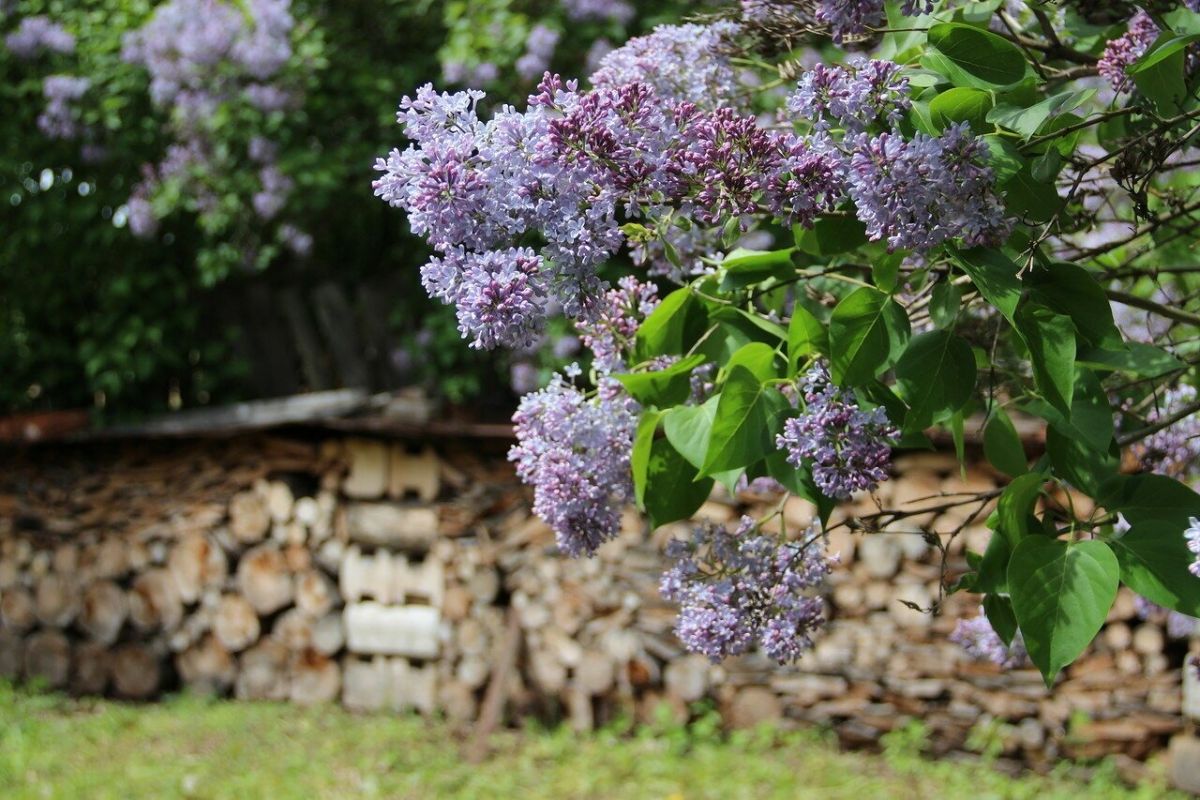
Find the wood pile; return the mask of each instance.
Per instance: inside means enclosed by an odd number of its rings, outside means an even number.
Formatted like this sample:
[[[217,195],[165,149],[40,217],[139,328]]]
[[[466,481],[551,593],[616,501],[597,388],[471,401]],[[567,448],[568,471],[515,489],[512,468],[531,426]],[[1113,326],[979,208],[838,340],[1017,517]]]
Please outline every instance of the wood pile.
[[[978,613],[972,598],[939,592],[943,579],[964,568],[963,550],[986,546],[988,503],[946,508],[948,493],[996,488],[996,477],[937,453],[903,456],[878,499],[911,512],[866,535],[839,521],[876,519],[870,497],[837,510],[829,544],[840,560],[828,584],[831,624],[799,665],[782,668],[754,654],[717,665],[685,652],[672,633],[676,610],[657,596],[665,541],[688,532],[682,522],[651,533],[632,509],[624,515],[621,535],[588,561],[561,558],[503,457],[464,443],[434,446],[365,438],[285,439],[247,436],[216,442],[40,448],[0,455],[0,675],[78,692],[144,700],[175,689],[308,704],[338,701],[355,710],[439,712],[466,724],[484,716],[536,714],[587,729],[620,716],[652,721],[664,709],[683,720],[703,701],[714,703],[731,726],[829,724],[847,746],[875,746],[883,734],[917,718],[926,724],[937,753],[989,747],[1038,766],[1062,756],[1146,758],[1187,727],[1180,665],[1194,643],[1169,640],[1161,620],[1138,618],[1133,597],[1123,592],[1095,646],[1048,692],[1032,668],[1008,671],[967,661],[948,637],[957,619]],[[696,518],[733,523],[742,512],[764,517],[779,498],[747,491],[731,498],[719,488]],[[774,523],[797,535],[811,523],[812,507],[790,499]],[[943,538],[949,569],[925,533],[960,531]],[[1188,685],[1189,714],[1200,715],[1200,687]]]

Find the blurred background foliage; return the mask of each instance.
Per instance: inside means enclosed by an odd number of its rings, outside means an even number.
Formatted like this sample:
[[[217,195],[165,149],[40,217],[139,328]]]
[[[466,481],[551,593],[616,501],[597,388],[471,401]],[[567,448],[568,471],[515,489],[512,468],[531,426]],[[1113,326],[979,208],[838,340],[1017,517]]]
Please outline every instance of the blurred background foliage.
[[[408,234],[406,220],[371,195],[374,159],[404,142],[394,116],[398,99],[429,80],[440,86],[473,84],[489,90],[489,103],[520,100],[546,66],[574,77],[613,45],[696,6],[677,0],[653,2],[360,0],[93,0],[9,0],[0,3],[0,268],[0,412],[85,408],[110,421],[169,409],[227,402],[263,394],[243,353],[246,322],[227,310],[253,286],[271,292],[332,282],[348,290],[366,285],[385,309],[391,350],[381,355],[401,384],[419,384],[454,403],[471,403],[501,384],[524,392],[574,355],[573,341],[561,331],[536,352],[511,354],[508,361],[463,347],[450,309],[433,305],[419,286],[417,266],[427,260],[425,245]],[[218,86],[191,108],[176,85],[164,100],[152,59],[132,53],[130,43],[158,17],[199,5],[241,13],[253,32],[259,7],[288,9],[294,22],[285,32],[286,56],[261,83],[232,63],[205,64],[197,80]],[[16,41],[30,17],[43,18],[74,39],[73,45],[21,53]],[[55,75],[85,79],[49,125]],[[259,102],[251,93],[260,90],[282,99]],[[255,151],[265,141],[271,155]]]

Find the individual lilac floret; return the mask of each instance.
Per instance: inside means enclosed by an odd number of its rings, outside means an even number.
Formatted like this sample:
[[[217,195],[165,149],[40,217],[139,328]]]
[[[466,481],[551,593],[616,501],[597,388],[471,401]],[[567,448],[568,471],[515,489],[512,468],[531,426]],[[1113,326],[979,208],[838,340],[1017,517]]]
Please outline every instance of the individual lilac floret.
[[[781,663],[797,661],[812,645],[812,637],[825,621],[825,601],[814,593],[831,570],[821,535],[810,530],[798,541],[794,542],[756,532],[754,519],[744,516],[733,535],[722,525],[706,524],[696,528],[690,540],[671,540],[666,553],[677,561],[663,576],[659,588],[664,597],[681,605],[675,633],[688,649],[716,660],[746,652],[756,641],[765,654]]]
[[[60,25],[44,15],[23,17],[16,30],[5,36],[5,45],[14,56],[22,60],[31,60],[44,51],[62,54],[72,54],[76,46],[76,39]]]
[[[1019,630],[1015,635],[1011,644],[1006,646],[985,615],[981,606],[978,616],[970,619],[961,619],[957,621],[955,629],[949,637],[950,641],[961,646],[969,658],[978,661],[989,661],[1005,669],[1011,669],[1025,665],[1029,658]]]
[[[515,68],[518,74],[524,79],[530,81],[541,78],[544,72],[548,69],[561,35],[558,31],[541,24],[537,24],[531,29],[526,39],[525,52],[515,63]]]
[[[472,254],[459,248],[442,257],[435,257],[422,268],[422,282],[430,295],[456,307],[460,331],[464,337],[473,337],[471,347],[490,350],[500,345],[514,348],[529,346],[540,332],[545,318],[546,297],[541,258],[529,248],[513,248]]]
[[[1100,75],[1108,79],[1114,90],[1123,91],[1129,88],[1128,68],[1141,57],[1159,35],[1159,28],[1145,11],[1139,9],[1129,20],[1127,33],[1108,42],[1097,66]]]
[[[88,78],[65,75],[50,75],[43,80],[43,94],[47,102],[37,121],[38,128],[47,137],[53,139],[73,139],[79,136],[81,127],[76,115],[74,105],[90,88],[91,82]]]
[[[735,23],[720,22],[710,25],[661,25],[649,35],[635,38],[605,56],[591,78],[592,85],[614,87],[631,83],[644,83],[653,86],[659,97],[668,103],[691,102],[703,109],[712,109],[723,106],[742,107],[745,101],[741,98],[735,72],[727,53],[727,42],[739,29]]]
[[[561,0],[562,5],[569,19],[574,21],[609,20],[625,25],[631,22],[636,12],[633,6],[625,0]]]
[[[597,315],[594,319],[582,322],[577,325],[582,342],[592,353],[594,367],[601,375],[629,369],[628,360],[639,325],[658,305],[657,287],[650,283],[642,283],[632,276],[626,276],[619,281],[617,287],[608,291]]]
[[[1186,480],[1200,476],[1200,413],[1193,413],[1143,439],[1135,448],[1143,464],[1155,472],[1167,476]],[[1169,417],[1196,403],[1198,396],[1197,388],[1187,384],[1181,384],[1165,391],[1159,401],[1147,416],[1147,423],[1152,424]]]
[[[801,77],[796,91],[788,98],[787,108],[796,118],[812,120],[818,129],[828,128],[835,121],[848,132],[858,132],[878,122],[894,128],[911,106],[908,79],[901,74],[901,66],[890,61],[868,59],[855,55],[844,66],[817,64]]]
[[[534,511],[554,530],[559,548],[569,556],[589,555],[619,532],[621,506],[633,496],[629,459],[637,423],[635,403],[609,382],[603,382],[596,396],[589,398],[557,374],[546,388],[525,396],[513,418],[517,443],[508,453],[521,480],[534,489]]]
[[[807,373],[799,386],[803,407],[799,416],[785,421],[783,433],[777,437],[776,446],[786,452],[787,462],[798,468],[809,464],[817,487],[829,498],[847,499],[856,491],[874,490],[878,483],[887,480],[891,449],[890,442],[898,437],[899,431],[891,425],[884,410],[880,407],[867,411],[860,408],[853,398],[833,384],[824,366],[818,364]]]
[[[1192,517],[1189,520],[1189,527],[1185,529],[1183,534],[1189,550],[1195,557],[1192,564],[1189,565],[1189,570],[1195,577],[1200,577],[1200,518]]]
[[[951,125],[939,138],[917,133],[909,141],[893,131],[870,138],[865,133],[846,139],[851,151],[848,174],[849,192],[870,240],[886,240],[889,250],[910,249],[923,253],[951,239],[960,238],[969,246],[993,244],[1006,238],[1012,225],[994,188],[993,173],[986,163],[986,144],[972,135],[966,123]]]

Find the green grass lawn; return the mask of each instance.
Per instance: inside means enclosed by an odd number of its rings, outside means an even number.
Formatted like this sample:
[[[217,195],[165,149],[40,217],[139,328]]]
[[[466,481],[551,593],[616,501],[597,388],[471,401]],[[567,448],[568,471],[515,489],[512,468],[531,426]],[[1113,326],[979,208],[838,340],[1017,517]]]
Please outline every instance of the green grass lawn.
[[[894,737],[883,755],[843,753],[817,732],[779,734],[767,731],[721,736],[714,718],[688,728],[666,726],[619,735],[613,732],[582,736],[564,730],[511,732],[497,735],[490,760],[471,766],[462,759],[465,736],[440,723],[411,716],[354,716],[337,708],[303,709],[276,704],[213,702],[184,697],[153,706],[81,701],[11,690],[0,685],[0,798],[323,798],[346,797],[432,798],[504,798],[562,800],[569,798],[721,798],[846,798],[857,800],[880,798],[1038,798],[1159,798],[1168,796],[1160,786],[1144,786],[1135,791],[1123,789],[1103,767],[1087,782],[1069,776],[1008,778],[983,763],[933,762],[915,755],[914,735]]]

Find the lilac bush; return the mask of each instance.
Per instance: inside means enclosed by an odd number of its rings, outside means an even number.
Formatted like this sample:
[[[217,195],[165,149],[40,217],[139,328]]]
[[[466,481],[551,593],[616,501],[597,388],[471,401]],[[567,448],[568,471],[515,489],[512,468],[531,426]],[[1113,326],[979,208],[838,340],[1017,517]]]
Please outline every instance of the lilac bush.
[[[950,641],[960,646],[968,657],[974,660],[990,662],[1005,669],[1023,666],[1028,663],[1028,655],[1019,631],[1010,645],[1006,645],[994,629],[981,608],[977,616],[969,619],[960,619],[950,637]]]

